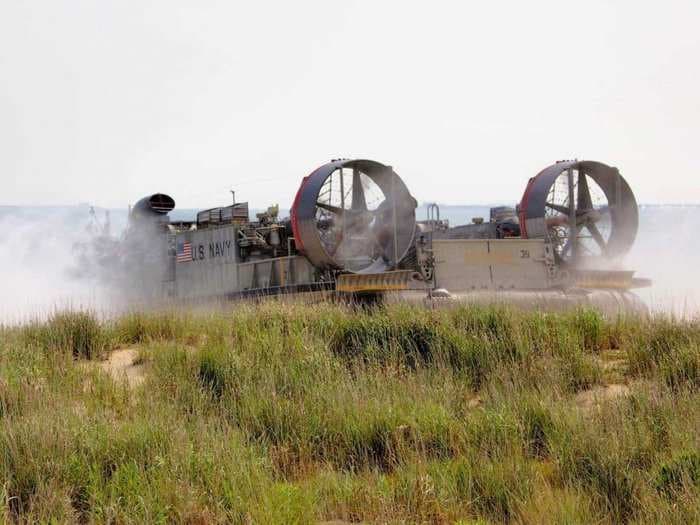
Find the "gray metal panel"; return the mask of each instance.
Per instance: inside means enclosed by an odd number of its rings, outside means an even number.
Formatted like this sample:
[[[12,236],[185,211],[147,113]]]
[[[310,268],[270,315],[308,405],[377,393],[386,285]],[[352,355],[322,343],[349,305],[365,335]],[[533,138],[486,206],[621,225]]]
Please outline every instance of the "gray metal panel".
[[[488,260],[488,240],[454,239],[433,239],[433,251],[435,259],[435,278],[437,287],[445,288],[451,291],[456,290],[486,289],[491,287],[491,278]]]
[[[546,223],[544,217],[537,217],[530,219],[526,219],[526,230],[529,237],[542,239],[546,238],[547,232]]]
[[[544,262],[544,241],[539,239],[516,239],[480,240],[468,239],[433,239],[433,246],[436,286],[453,291],[461,291],[485,289],[546,289],[549,285],[546,266]]]
[[[493,288],[498,289],[546,289],[549,285],[546,267],[544,263],[544,241],[540,239],[504,239],[489,241],[490,262]]]
[[[315,281],[315,269],[305,257],[299,256],[289,256],[242,263],[238,265],[239,277],[239,291],[246,291],[270,287],[310,284]]]
[[[314,283],[315,269],[305,257],[297,256],[272,258],[240,263],[236,243],[239,226],[232,224],[227,226],[177,233],[176,243],[191,242],[192,256],[190,261],[176,263],[175,272],[177,296],[181,298],[195,298],[228,295],[255,289],[301,284]]]
[[[238,291],[237,252],[236,238],[237,226],[233,226],[184,232],[177,234],[177,243],[187,241],[191,243],[192,253],[192,260],[176,263],[176,282],[177,296],[183,298],[190,298],[224,294]]]

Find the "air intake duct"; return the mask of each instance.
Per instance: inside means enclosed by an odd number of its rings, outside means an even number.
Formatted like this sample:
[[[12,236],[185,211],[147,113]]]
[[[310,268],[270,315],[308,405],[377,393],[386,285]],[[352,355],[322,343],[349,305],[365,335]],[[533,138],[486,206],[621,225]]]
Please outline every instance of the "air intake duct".
[[[132,218],[141,218],[166,215],[175,208],[175,202],[173,198],[165,194],[159,193],[144,197],[140,200],[132,207],[131,214]]]

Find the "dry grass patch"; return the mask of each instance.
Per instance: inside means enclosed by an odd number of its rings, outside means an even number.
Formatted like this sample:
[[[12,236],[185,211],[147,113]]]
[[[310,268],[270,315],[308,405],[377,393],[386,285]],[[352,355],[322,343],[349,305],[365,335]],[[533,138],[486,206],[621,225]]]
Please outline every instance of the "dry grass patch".
[[[131,313],[118,320],[99,321],[88,313],[63,313],[46,322],[0,329],[0,514],[7,522],[218,523],[587,523],[697,523],[700,506],[700,329],[697,322],[635,317],[607,320],[591,311],[556,314],[470,306],[438,311],[397,304],[365,308],[270,301],[213,312]]]

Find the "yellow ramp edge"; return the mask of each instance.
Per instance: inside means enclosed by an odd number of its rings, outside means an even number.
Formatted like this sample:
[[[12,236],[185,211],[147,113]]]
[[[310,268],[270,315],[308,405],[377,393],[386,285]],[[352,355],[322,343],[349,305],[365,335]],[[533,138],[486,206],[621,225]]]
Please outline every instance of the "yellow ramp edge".
[[[414,277],[415,272],[410,270],[398,270],[373,274],[343,274],[339,275],[336,281],[336,290],[343,292],[372,292],[389,291],[406,290],[410,288],[410,284],[415,280]]]

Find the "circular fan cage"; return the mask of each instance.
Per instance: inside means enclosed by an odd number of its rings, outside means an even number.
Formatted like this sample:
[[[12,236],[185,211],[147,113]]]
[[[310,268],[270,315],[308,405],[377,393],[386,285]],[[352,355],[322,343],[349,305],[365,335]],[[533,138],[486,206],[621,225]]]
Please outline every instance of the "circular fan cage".
[[[372,160],[336,160],[320,167],[303,180],[295,198],[291,212],[292,226],[297,249],[303,253],[315,267],[325,270],[340,270],[355,273],[378,273],[396,268],[411,247],[414,239],[416,202],[401,179],[390,167]]]
[[[560,262],[575,263],[617,259],[626,254],[634,243],[638,227],[638,207],[634,196],[629,186],[617,169],[596,161],[563,161],[542,170],[536,177],[530,179],[520,204],[520,221],[523,237],[547,239],[552,243],[556,257]]]

